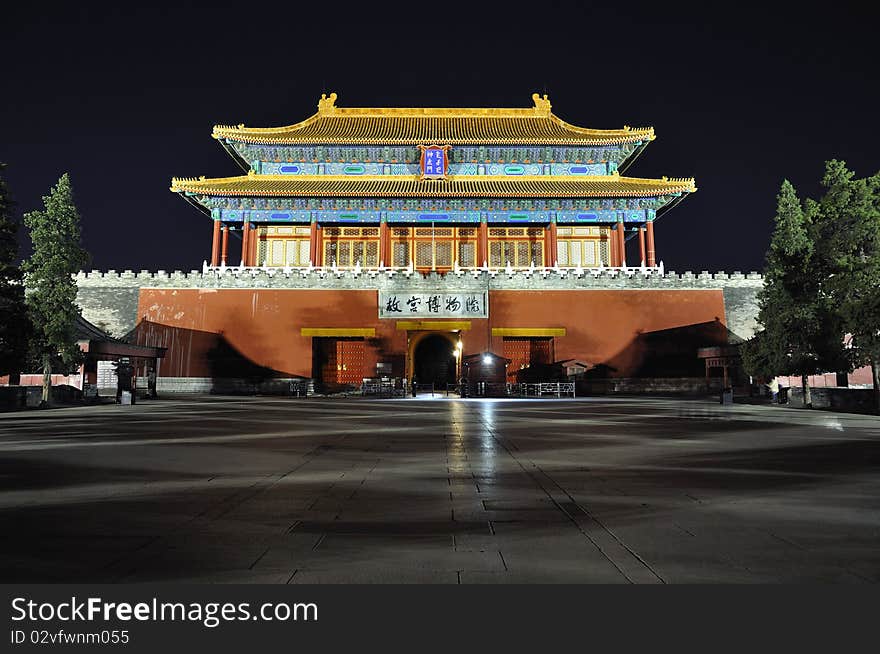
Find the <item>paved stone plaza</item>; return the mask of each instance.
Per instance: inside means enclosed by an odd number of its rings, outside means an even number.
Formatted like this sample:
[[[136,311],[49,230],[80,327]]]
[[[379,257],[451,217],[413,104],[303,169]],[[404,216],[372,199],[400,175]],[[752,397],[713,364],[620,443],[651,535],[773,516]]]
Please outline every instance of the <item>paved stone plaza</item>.
[[[165,399],[132,407],[102,406],[0,414],[0,582],[130,582],[163,581],[307,583],[345,582],[496,583],[878,582],[880,572],[880,419],[746,404],[726,408],[707,400],[635,399],[519,400],[208,398]]]

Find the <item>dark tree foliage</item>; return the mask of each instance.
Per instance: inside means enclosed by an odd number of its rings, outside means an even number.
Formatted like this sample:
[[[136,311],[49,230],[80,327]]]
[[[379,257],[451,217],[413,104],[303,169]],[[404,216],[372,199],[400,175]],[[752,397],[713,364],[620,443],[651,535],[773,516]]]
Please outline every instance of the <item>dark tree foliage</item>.
[[[834,300],[823,286],[828,267],[817,244],[823,224],[819,205],[811,200],[801,203],[792,185],[786,180],[782,185],[777,200],[775,227],[767,257],[765,272],[765,286],[759,294],[759,323],[763,330],[743,348],[744,365],[750,374],[763,377],[783,374],[801,376],[805,406],[811,406],[808,376],[822,372],[851,369],[844,346],[841,321],[835,310]]]
[[[72,276],[87,263],[88,257],[80,243],[80,217],[75,205],[69,176],[66,172],[43,200],[44,209],[26,213],[23,220],[29,229],[33,248],[33,256],[24,264],[27,288],[26,301],[33,329],[31,340],[33,353],[38,360],[43,372],[43,402],[48,403],[52,370],[65,372],[81,361],[81,353],[76,343],[75,324],[80,311],[76,303],[77,286]]]
[[[22,274],[17,264],[18,256],[17,232],[19,227],[12,214],[12,203],[3,175],[4,164],[0,162],[0,375],[10,374],[13,381],[23,368],[26,360],[28,325],[27,314],[24,301],[24,288],[22,282]]]
[[[826,293],[832,297],[851,347],[848,351],[855,366],[870,365],[873,373],[875,411],[880,412],[880,381],[878,371],[880,360],[880,173],[864,179],[856,179],[844,162],[834,160],[827,162],[822,184],[826,190],[820,204],[820,212],[823,219],[820,238],[826,269]]]

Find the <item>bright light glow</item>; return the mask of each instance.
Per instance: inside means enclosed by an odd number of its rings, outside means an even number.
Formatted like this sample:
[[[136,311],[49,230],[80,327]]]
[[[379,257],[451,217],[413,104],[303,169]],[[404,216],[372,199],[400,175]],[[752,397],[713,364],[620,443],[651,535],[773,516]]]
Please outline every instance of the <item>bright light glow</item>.
[[[463,342],[460,340],[459,340],[456,345],[456,347],[458,350],[462,350],[463,348]]]
[[[488,365],[492,363],[492,358],[490,355],[486,354],[485,356],[484,354],[483,360],[482,360],[484,364]]]

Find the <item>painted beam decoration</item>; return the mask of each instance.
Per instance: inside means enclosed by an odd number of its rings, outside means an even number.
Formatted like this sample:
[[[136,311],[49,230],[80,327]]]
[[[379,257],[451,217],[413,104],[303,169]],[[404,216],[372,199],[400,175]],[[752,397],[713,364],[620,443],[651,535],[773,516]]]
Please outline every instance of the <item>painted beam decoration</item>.
[[[449,145],[418,145],[421,154],[420,159],[420,179],[446,179],[448,174],[448,151],[452,147]]]
[[[426,293],[420,292],[408,293],[379,291],[378,296],[379,319],[422,318],[488,318],[488,305],[486,293]]]

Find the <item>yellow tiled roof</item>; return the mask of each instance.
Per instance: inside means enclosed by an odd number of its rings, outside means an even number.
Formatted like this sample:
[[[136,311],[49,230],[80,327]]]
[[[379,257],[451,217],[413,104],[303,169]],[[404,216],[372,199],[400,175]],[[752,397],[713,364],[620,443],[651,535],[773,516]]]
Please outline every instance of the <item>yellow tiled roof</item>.
[[[336,94],[332,93],[329,97],[323,96],[318,105],[318,112],[300,123],[284,127],[268,128],[216,125],[213,131],[214,138],[250,143],[273,144],[341,144],[404,145],[439,143],[448,144],[534,144],[586,146],[591,145],[608,145],[650,141],[655,138],[652,127],[601,130],[578,127],[565,122],[552,113],[549,99],[533,94],[534,108],[340,108],[335,106]]]
[[[250,175],[209,179],[203,178],[173,178],[171,191],[206,195],[320,197],[464,197],[637,197],[694,192],[696,188],[694,178],[667,179],[646,179],[617,176],[460,176],[446,180],[420,180],[418,176],[388,175],[382,176],[282,175]]]

